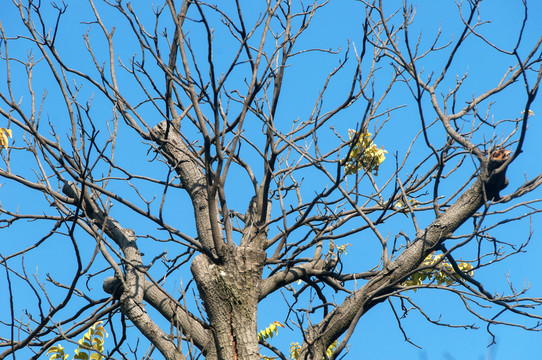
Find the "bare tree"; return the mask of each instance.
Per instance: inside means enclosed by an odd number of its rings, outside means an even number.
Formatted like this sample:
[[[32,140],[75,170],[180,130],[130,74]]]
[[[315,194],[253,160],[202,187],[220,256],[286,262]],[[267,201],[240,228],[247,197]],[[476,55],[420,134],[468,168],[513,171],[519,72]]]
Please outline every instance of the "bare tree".
[[[137,339],[127,334],[132,324],[152,346],[142,358],[149,358],[156,348],[166,360],[202,356],[207,359],[259,359],[262,345],[284,360],[289,356],[257,336],[258,303],[272,295],[289,303],[286,324],[298,327],[303,340],[295,355],[299,359],[338,358],[346,347],[359,319],[378,303],[389,301],[401,328],[400,316],[393,304],[418,311],[436,324],[412,296],[414,288],[453,292],[466,309],[484,322],[535,329],[542,316],[536,309],[542,299],[525,295],[526,290],[485,288],[475,273],[522,251],[528,238],[511,241],[492,236],[504,222],[517,221],[528,229],[530,216],[539,212],[541,175],[509,183],[505,174],[524,149],[531,109],[541,80],[542,36],[536,43],[524,44],[527,4],[512,47],[502,47],[483,34],[486,25],[479,0],[459,2],[456,15],[461,24],[451,36],[438,29],[415,32],[415,7],[406,3],[394,9],[383,8],[382,0],[360,1],[365,15],[358,20],[363,34],[342,51],[307,43],[311,23],[336,4],[277,1],[216,5],[196,0],[177,2],[168,0],[161,6],[89,0],[88,12],[74,12],[65,4],[13,0],[22,28],[1,26],[1,96],[2,136],[2,248],[24,227],[33,229],[16,250],[2,250],[3,297],[9,299],[10,311],[2,311],[0,360],[29,348],[37,359],[57,342],[72,341],[98,320],[106,321],[113,336],[107,358],[141,357]],[[454,66],[465,59],[461,51],[472,40],[490,57],[505,57],[511,66],[502,68],[498,81],[465,85],[472,76]],[[523,94],[515,118],[505,118],[492,109],[511,92]],[[402,119],[414,133],[393,135],[394,124],[407,107],[414,116]],[[316,69],[304,84],[291,75],[311,65]],[[25,195],[26,203],[6,202],[6,189]],[[362,261],[345,254],[347,243],[364,252]],[[294,107],[304,91],[311,98],[312,108]],[[320,61],[324,56],[337,62],[322,75]],[[38,262],[48,273],[29,274]],[[517,321],[500,320],[503,313],[515,314]],[[53,249],[57,259],[39,257]],[[71,37],[85,27],[83,38]],[[314,92],[313,81],[319,81],[321,88]],[[325,353],[334,342],[333,353]],[[188,266],[193,278],[187,281]]]

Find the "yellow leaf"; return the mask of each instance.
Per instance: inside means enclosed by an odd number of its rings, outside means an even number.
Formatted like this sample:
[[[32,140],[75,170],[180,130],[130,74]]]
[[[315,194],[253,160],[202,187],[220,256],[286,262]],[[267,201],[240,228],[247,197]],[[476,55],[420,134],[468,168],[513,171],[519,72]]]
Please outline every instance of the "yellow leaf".
[[[335,340],[328,348],[326,351],[327,356],[328,358],[332,356],[339,343],[338,340]]]
[[[292,342],[290,346],[290,359],[296,360],[298,359],[301,347],[298,342]]]
[[[451,286],[463,280],[459,274],[455,272],[451,264],[445,259],[443,259],[444,255],[442,254],[437,255],[429,254],[424,260],[420,267],[426,267],[435,266],[434,268],[421,270],[413,274],[405,281],[401,285],[406,287],[418,285],[422,285],[424,280],[435,280],[438,286],[444,284],[447,286]],[[473,266],[466,262],[461,262],[457,265],[461,271],[467,273],[472,277],[474,274]]]
[[[7,149],[8,145],[8,140],[7,136],[10,136],[8,137],[12,138],[12,130],[10,129],[0,128],[0,148],[3,147]]]
[[[63,350],[61,345],[57,346],[59,347],[53,346],[50,348],[49,349],[46,354],[49,355],[49,353],[57,352],[61,352]]]
[[[99,360],[103,359],[103,355],[102,357],[101,355],[97,353],[93,353],[92,355],[91,353],[90,359],[93,360]]]
[[[378,175],[379,166],[385,159],[386,150],[382,147],[379,149],[375,143],[371,140],[372,134],[368,132],[361,133],[358,139],[352,148],[350,152],[348,160],[345,164],[345,172],[348,176],[354,174],[362,168],[368,172],[374,172],[375,175]],[[349,138],[352,139],[356,136],[356,131],[349,128]]]
[[[278,335],[278,328],[276,327],[280,327],[284,328],[283,324],[277,321],[271,323],[268,327],[258,333],[258,339],[261,340],[265,340],[269,338],[271,338],[275,335],[273,334]]]
[[[405,207],[404,213],[406,214],[410,212],[410,210],[407,206],[406,208],[405,206],[401,200],[400,200],[396,202],[394,206],[397,210],[399,210]],[[419,206],[419,202],[415,199],[409,199],[408,202],[412,205],[409,205],[413,208],[417,208]]]

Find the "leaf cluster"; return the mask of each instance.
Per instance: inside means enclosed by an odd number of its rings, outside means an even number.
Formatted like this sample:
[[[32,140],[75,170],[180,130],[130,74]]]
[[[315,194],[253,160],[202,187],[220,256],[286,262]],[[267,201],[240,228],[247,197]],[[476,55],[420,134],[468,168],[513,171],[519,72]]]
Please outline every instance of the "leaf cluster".
[[[105,339],[108,335],[101,322],[99,321],[89,328],[89,329],[78,342],[79,346],[74,351],[76,355],[75,355],[74,359],[89,360],[101,360],[105,357],[101,355],[104,351],[104,343]],[[47,355],[51,355],[49,360],[55,360],[59,359],[64,360],[68,359],[69,355],[64,352],[64,348],[59,344],[58,346],[53,346],[47,351]]]
[[[283,324],[277,321],[275,321],[266,328],[258,333],[258,337],[260,341],[269,339],[278,334],[278,327],[284,328]],[[298,342],[292,342],[289,349],[290,354],[289,356],[291,360],[297,360],[299,357],[301,346]],[[326,351],[327,358],[330,358],[336,349],[339,343],[337,339],[336,341],[331,344]],[[261,359],[265,360],[269,360],[273,358],[271,358],[260,354]]]
[[[379,166],[385,159],[385,155],[388,152],[382,148],[384,147],[379,148],[372,140],[372,134],[368,132],[364,132],[359,135],[346,160],[345,167],[345,173],[348,175],[353,175],[361,169],[363,169],[368,172],[372,172],[376,175],[378,175]],[[354,129],[349,129],[349,137],[351,141],[357,135],[357,133]]]
[[[274,335],[278,335],[278,327],[280,327],[284,328],[283,324],[277,321],[275,321],[272,323],[266,328],[262,330],[258,333],[258,339],[261,340],[266,340],[272,338],[273,338]]]
[[[408,202],[407,206],[401,201],[397,201],[395,205],[396,210],[400,210],[404,208],[403,212],[408,218],[408,213],[410,212],[410,208],[412,208],[413,209],[418,207],[419,206],[419,202],[415,199],[409,199]]]
[[[343,254],[347,254],[346,248],[352,244],[348,243],[341,245],[336,245],[333,240],[334,239],[331,239],[329,245],[329,252],[334,255],[332,256],[335,258]]]
[[[446,284],[446,286],[450,286],[457,282],[461,281],[461,275],[457,274],[450,263],[443,259],[443,254],[435,255],[429,254],[420,266],[423,270],[418,271],[409,277],[406,281],[401,284],[404,286],[417,286],[421,285],[426,281],[436,281],[438,285]],[[474,273],[472,265],[466,262],[461,262],[457,265],[461,271],[472,277]]]

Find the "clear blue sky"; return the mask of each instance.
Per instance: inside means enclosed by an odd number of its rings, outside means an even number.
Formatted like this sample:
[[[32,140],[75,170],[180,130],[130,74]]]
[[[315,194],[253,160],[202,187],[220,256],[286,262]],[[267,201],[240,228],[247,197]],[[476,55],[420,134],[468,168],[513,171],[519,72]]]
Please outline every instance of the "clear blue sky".
[[[539,359],[542,352],[542,334],[504,326],[492,327],[498,343],[488,348],[490,338],[485,329],[485,323],[469,315],[456,297],[442,292],[420,291],[411,295],[432,317],[458,324],[476,324],[481,328],[475,331],[437,327],[413,312],[401,323],[411,341],[420,346],[421,350],[405,342],[387,301],[378,305],[362,318],[352,339],[348,359],[368,358],[373,359]],[[313,20],[312,28],[297,46],[345,49],[350,39],[354,45],[361,44],[361,23],[364,13],[360,2],[344,0],[333,2],[320,11]],[[288,74],[279,113],[287,125],[291,119],[306,116],[314,100],[314,89],[318,89],[329,70],[338,63],[337,57],[307,54],[294,61]],[[475,273],[490,293],[507,291],[506,276],[520,289],[526,280],[531,282],[530,296],[542,296],[542,271],[538,265],[542,251],[540,217],[534,217],[532,221],[534,233],[527,252]],[[485,51],[481,40],[467,41],[452,69],[461,77],[466,70],[469,75],[463,95],[478,93],[495,84],[513,60],[509,57],[498,57]],[[392,120],[380,133],[376,143],[385,147],[389,153],[378,179],[386,179],[394,171],[394,160],[391,154],[404,152],[413,124],[418,125],[416,110],[407,91],[395,91],[389,106],[403,102],[411,105],[394,113]],[[481,29],[489,40],[508,50],[516,40],[522,14],[520,0],[486,0],[482,5],[482,19],[492,20]],[[459,36],[457,11],[453,1],[415,1],[417,11],[411,34],[421,31],[424,41],[429,41],[437,27],[442,26],[442,43]],[[63,23],[56,47],[62,49],[68,63],[79,67],[88,65],[88,59],[83,50],[81,36],[89,26],[78,22],[92,18],[87,5],[82,2],[70,2],[68,10],[72,18]],[[539,143],[542,132],[540,121],[542,110],[540,97],[531,107],[536,115],[532,118],[523,154],[509,170],[510,191],[525,178],[531,178],[542,171]],[[47,228],[34,223],[27,223],[0,230],[0,253],[7,254],[22,249],[43,236]],[[26,267],[44,281],[47,272],[58,273],[57,268],[66,264],[57,254],[69,259],[70,253],[63,254],[61,242],[58,247],[43,248],[25,258]],[[24,211],[39,213],[43,204],[35,194],[20,192],[21,188],[1,181],[0,198],[4,206],[19,204]],[[496,119],[519,117],[526,96],[516,86],[515,91],[506,92],[492,110]],[[352,271],[362,271],[371,265],[366,256],[370,250],[379,256],[377,244],[348,239],[352,244],[344,260]],[[542,33],[540,22],[535,16],[542,13],[542,1],[529,0],[530,17],[519,54],[523,55]],[[259,316],[261,329],[274,320],[283,321],[285,306],[280,295],[262,301]],[[499,237],[518,244],[527,238],[529,231],[528,222],[505,224],[498,233]],[[361,117],[364,104],[360,103],[340,116],[336,126],[346,137],[346,129],[354,127]],[[12,5],[1,4],[0,20],[8,36],[14,36],[16,29],[21,29]],[[271,340],[286,353],[291,341],[301,341],[299,334],[281,328],[278,338]],[[118,160],[131,167],[131,158],[146,157],[146,147],[131,148],[118,153]],[[140,50],[121,40],[124,29],[118,26],[116,32],[116,51],[127,57]],[[389,232],[392,238],[399,230],[413,231],[405,217],[390,225]],[[435,56],[427,58],[423,64],[428,72],[441,68],[443,58]],[[243,212],[245,193],[230,184],[233,197],[239,197],[239,211]],[[132,143],[136,135],[125,132],[120,134],[119,146]],[[47,110],[48,120],[59,128],[63,128],[62,119],[56,119],[53,108]],[[217,42],[217,54],[228,53],[228,43]],[[93,38],[95,49],[100,48],[104,43],[96,31]],[[341,100],[340,86],[334,85],[338,95],[331,94],[327,101]],[[111,26],[118,22],[102,10],[103,19]],[[36,74],[37,87],[46,86],[48,79]],[[9,302],[4,293],[0,298],[0,308],[5,309]],[[391,9],[400,7],[401,1],[387,1]],[[14,132],[14,138],[21,146],[23,134]],[[21,162],[14,167],[22,173],[28,173]],[[0,70],[0,83],[5,83],[5,68]],[[111,108],[108,104],[103,117],[111,118]],[[473,258],[472,248],[464,251],[465,258]],[[246,1],[247,10],[253,11],[255,4]],[[148,163],[146,172],[153,172],[155,164]],[[18,296],[25,296],[26,289],[16,289]],[[0,289],[5,287],[5,277],[0,277]],[[146,224],[133,224],[144,232]],[[394,307],[399,311],[401,305],[393,299]],[[22,53],[27,49],[19,48],[10,51]],[[542,197],[539,189],[531,198]],[[16,304],[20,313],[24,304]],[[89,251],[93,250],[92,244],[86,244]],[[449,81],[452,86],[455,80],[452,75]],[[83,92],[91,93],[89,88],[83,88]],[[188,283],[188,273],[182,283]],[[101,291],[97,282],[95,291]],[[382,78],[387,76],[384,68]]]

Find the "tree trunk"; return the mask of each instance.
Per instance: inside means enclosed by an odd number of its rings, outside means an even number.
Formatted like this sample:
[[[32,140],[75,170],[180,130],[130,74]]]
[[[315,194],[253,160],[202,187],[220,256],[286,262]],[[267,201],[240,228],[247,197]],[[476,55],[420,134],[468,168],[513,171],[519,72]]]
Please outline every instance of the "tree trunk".
[[[258,338],[257,331],[257,310],[259,287],[265,257],[265,253],[261,250],[245,247],[226,245],[222,262],[216,265],[204,254],[197,255],[192,264],[191,269],[198,287],[206,312],[213,327],[212,331],[219,360],[243,360],[247,359],[259,360]]]

